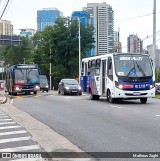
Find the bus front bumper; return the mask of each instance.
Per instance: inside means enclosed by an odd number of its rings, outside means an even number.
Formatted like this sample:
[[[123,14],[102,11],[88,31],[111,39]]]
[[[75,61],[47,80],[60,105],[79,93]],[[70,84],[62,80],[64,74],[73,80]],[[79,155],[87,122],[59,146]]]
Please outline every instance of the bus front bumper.
[[[18,87],[14,88],[14,92],[18,93],[27,92],[35,92],[40,91],[40,87],[38,86],[33,87],[35,88],[30,88],[24,87],[26,88],[22,87],[24,88],[20,87]]]
[[[145,98],[143,97],[148,98],[155,97],[155,88],[153,88],[150,90],[145,90],[133,91],[123,90],[116,88],[115,89],[115,94],[114,91],[111,91],[112,95],[112,98],[116,98],[129,99],[129,98],[132,99]]]

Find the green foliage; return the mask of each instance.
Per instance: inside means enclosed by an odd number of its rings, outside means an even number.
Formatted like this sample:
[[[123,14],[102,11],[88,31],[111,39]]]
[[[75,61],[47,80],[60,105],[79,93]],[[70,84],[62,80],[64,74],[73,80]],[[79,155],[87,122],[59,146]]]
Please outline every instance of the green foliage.
[[[158,68],[155,70],[155,74],[156,82],[160,82],[160,68]]]
[[[68,18],[60,18],[58,19],[57,19],[54,26],[50,26],[45,28],[45,30],[41,32],[37,32],[33,38],[33,45],[35,46],[34,55],[34,62],[39,63],[43,73],[44,74],[48,75],[49,71],[49,64],[51,61],[52,65],[52,76],[57,83],[60,79],[65,78],[72,78],[78,76],[79,60],[79,33],[78,22],[76,21],[72,21]],[[93,46],[92,45],[94,41],[93,36],[93,27],[89,26],[85,26],[81,24],[81,58],[87,57],[86,56],[86,52],[90,50]]]
[[[61,18],[57,19],[54,26],[49,26],[45,28],[43,32],[37,32],[31,40],[23,38],[23,44],[21,47],[15,46],[10,46],[0,47],[0,57],[4,57],[6,65],[10,64],[11,65],[24,62],[23,58],[27,58],[25,63],[34,63],[39,65],[41,69],[43,74],[47,75],[49,80],[49,63],[53,64],[52,65],[52,77],[54,80],[54,82],[59,82],[60,79],[65,78],[74,78],[78,76],[79,62],[79,26],[78,21],[71,21],[69,17],[67,18]],[[93,43],[94,41],[93,36],[94,28],[88,25],[85,26],[81,23],[81,32],[80,30],[81,36],[81,58],[86,57],[86,53],[93,47]]]
[[[19,47],[20,46],[5,46],[1,47],[0,52],[1,50],[1,57],[3,57],[5,61],[5,65],[11,65],[21,63],[25,62],[24,61],[23,57],[24,58],[26,58],[26,63],[33,63],[33,59],[32,61],[31,57],[33,49],[31,42],[30,43],[29,39],[24,38],[22,39],[23,43],[22,43],[23,45]]]

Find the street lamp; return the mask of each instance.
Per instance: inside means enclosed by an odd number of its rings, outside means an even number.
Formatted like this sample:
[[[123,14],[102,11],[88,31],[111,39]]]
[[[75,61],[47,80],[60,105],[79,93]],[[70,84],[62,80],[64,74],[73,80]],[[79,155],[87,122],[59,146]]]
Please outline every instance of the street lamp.
[[[86,18],[84,17],[77,17],[79,24],[79,81],[80,83],[81,71],[81,37],[80,34],[81,36],[80,28],[81,30],[80,25],[80,19],[82,18]]]
[[[79,25],[79,81],[80,83],[81,71],[81,45],[80,32],[80,17],[78,17]]]
[[[51,47],[50,49],[50,91],[51,89],[52,82],[51,73]]]

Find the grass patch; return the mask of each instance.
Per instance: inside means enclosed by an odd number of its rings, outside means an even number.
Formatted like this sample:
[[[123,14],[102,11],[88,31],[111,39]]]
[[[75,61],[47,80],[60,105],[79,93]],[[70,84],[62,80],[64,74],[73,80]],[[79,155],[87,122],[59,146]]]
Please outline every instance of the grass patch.
[[[160,99],[160,94],[156,94],[155,97],[156,98]]]

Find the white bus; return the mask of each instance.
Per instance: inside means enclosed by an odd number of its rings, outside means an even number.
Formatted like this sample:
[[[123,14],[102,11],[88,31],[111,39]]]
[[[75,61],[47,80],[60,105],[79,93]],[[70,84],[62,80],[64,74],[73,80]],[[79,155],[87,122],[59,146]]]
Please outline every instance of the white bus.
[[[140,99],[141,103],[147,103],[147,98],[155,96],[155,76],[153,71],[152,62],[147,54],[127,53],[111,53],[113,54],[108,54],[87,58],[82,59],[81,70],[81,78],[80,82],[82,87],[84,91],[89,93],[92,100],[98,100],[102,96],[106,96],[109,102],[113,103],[117,100],[126,99]]]

